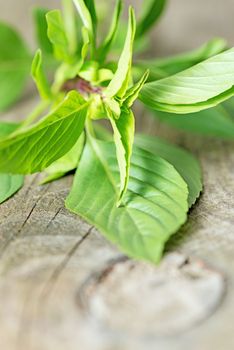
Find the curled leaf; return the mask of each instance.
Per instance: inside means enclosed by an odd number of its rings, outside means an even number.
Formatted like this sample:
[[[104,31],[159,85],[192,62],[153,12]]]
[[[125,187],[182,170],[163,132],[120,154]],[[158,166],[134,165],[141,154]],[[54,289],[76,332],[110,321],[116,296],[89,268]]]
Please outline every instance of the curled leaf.
[[[122,98],[125,94],[128,88],[129,83],[131,76],[132,59],[133,51],[133,45],[135,34],[136,26],[135,15],[133,10],[130,6],[129,13],[128,29],[124,47],[118,63],[118,66],[113,78],[109,84],[104,94],[109,97],[113,97],[116,96]]]
[[[143,103],[156,110],[175,113],[192,113],[215,106],[234,95],[234,49],[231,49],[212,57],[186,70],[169,77],[149,83],[145,84],[139,96]]]

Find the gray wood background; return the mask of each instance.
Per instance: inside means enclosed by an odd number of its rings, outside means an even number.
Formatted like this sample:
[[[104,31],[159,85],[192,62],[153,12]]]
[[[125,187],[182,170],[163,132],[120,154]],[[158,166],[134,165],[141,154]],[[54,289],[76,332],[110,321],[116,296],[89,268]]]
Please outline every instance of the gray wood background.
[[[63,203],[72,181],[72,177],[67,177],[49,185],[39,186],[40,175],[28,177],[24,188],[14,197],[0,207],[0,350],[122,350],[230,350],[234,349],[234,177],[234,160],[233,143],[194,136],[174,131],[149,119],[149,122],[140,110],[138,129],[162,136],[187,148],[200,159],[204,174],[205,190],[199,202],[189,215],[189,221],[169,243],[166,254],[160,266],[156,267],[128,260],[93,228],[65,210]],[[167,13],[154,34],[153,49],[155,54],[169,54],[194,47],[214,36],[223,36],[234,44],[233,22],[234,0],[171,0]],[[37,4],[57,6],[58,1],[0,0],[0,18],[11,22],[25,35],[28,41],[32,43],[30,15],[30,8]],[[9,112],[6,117],[21,118],[32,102],[25,99],[14,110]]]

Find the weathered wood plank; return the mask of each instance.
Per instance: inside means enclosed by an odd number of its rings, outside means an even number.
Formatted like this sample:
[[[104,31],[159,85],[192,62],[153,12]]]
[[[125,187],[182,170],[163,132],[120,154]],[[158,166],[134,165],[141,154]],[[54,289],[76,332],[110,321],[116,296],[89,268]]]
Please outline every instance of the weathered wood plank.
[[[73,180],[70,176],[45,186],[39,186],[40,175],[27,177],[25,188],[0,207],[0,349],[9,350],[108,350],[187,350],[234,349],[233,327],[234,311],[234,234],[233,226],[234,186],[234,160],[233,143],[216,141],[173,131],[138,112],[138,128],[146,132],[162,136],[192,151],[201,161],[204,172],[205,190],[197,206],[191,210],[189,221],[167,246],[168,253],[159,267],[127,260],[92,227],[66,210],[63,203]],[[163,45],[165,53],[179,48],[170,49],[177,36],[182,35],[176,25],[181,22],[178,8],[194,9],[212,6],[217,16],[219,11],[227,23],[234,9],[233,0],[227,0],[226,16],[222,15],[219,0],[196,1],[193,5],[183,0],[171,4],[168,15],[158,32],[168,38],[168,46]],[[32,100],[23,102],[6,116],[12,119],[22,117]],[[24,7],[11,0],[7,4],[0,1],[0,5],[5,11],[2,16],[12,18],[12,6],[19,6],[19,12],[15,11],[16,17]],[[193,44],[189,39],[189,24],[185,40],[179,44],[181,49]],[[210,25],[206,34],[199,30],[199,39],[213,32]],[[169,22],[174,24],[173,33],[165,29]],[[24,0],[25,8],[32,1]],[[191,25],[191,35],[195,33]]]

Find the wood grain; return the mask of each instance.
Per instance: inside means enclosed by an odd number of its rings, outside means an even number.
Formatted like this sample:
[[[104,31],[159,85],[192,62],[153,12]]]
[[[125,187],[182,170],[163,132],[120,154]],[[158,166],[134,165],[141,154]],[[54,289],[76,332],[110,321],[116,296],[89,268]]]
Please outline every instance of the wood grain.
[[[0,206],[0,350],[143,350],[232,350],[234,346],[233,328],[234,310],[234,162],[233,143],[214,140],[190,135],[170,129],[149,117],[137,106],[138,129],[154,135],[159,135],[188,149],[198,157],[203,167],[205,188],[199,203],[191,210],[188,223],[171,239],[167,246],[167,251],[161,265],[156,267],[126,259],[115,247],[110,244],[92,227],[64,209],[64,201],[72,182],[72,176],[66,177],[51,184],[39,186],[41,175],[27,177],[25,187],[15,196]],[[15,109],[4,116],[8,119],[21,118],[35,101],[26,98]],[[179,5],[181,9],[187,1],[177,0],[171,8],[170,16],[166,20],[172,17],[172,9]],[[170,37],[167,30],[168,46],[160,52],[167,52],[176,34]],[[204,1],[200,0],[188,5],[194,8],[203,5]],[[233,2],[229,3],[225,13],[230,14],[230,9],[234,10]],[[206,7],[214,6],[215,0],[207,0]],[[188,43],[189,33],[187,33],[183,42],[184,47]],[[13,6],[11,0],[7,6]],[[18,21],[16,12],[14,21]],[[165,31],[165,27],[161,27],[160,31]]]

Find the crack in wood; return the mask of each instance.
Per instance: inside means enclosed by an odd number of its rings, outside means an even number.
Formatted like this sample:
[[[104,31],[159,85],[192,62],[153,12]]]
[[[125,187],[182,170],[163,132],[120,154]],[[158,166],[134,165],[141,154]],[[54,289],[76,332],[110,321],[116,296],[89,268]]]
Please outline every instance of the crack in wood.
[[[49,189],[50,185],[49,183],[49,185],[45,187],[45,189],[39,197],[35,202],[31,208],[29,212],[24,220],[22,224],[15,234],[12,235],[6,242],[2,247],[0,254],[0,258],[2,258],[8,247],[11,243],[13,241],[20,236],[25,226],[32,215],[39,202],[43,197],[47,190]],[[28,192],[29,194],[29,191]]]
[[[29,193],[32,187],[33,185],[34,187],[34,185],[38,179],[40,175],[40,173],[37,174],[33,177],[31,181],[28,185],[25,192],[24,196],[25,196],[26,198]]]
[[[94,226],[91,226],[84,236],[78,240],[65,257],[52,273],[45,285],[41,294],[41,295],[40,299],[44,300],[43,299],[49,296],[50,295],[56,282],[59,278],[61,274],[77,250],[89,236],[94,228]]]
[[[56,218],[60,212],[62,208],[61,206],[55,213],[53,217],[52,216],[51,220],[49,220],[48,224],[46,226],[45,230],[49,230],[48,229],[51,225],[52,223]]]

